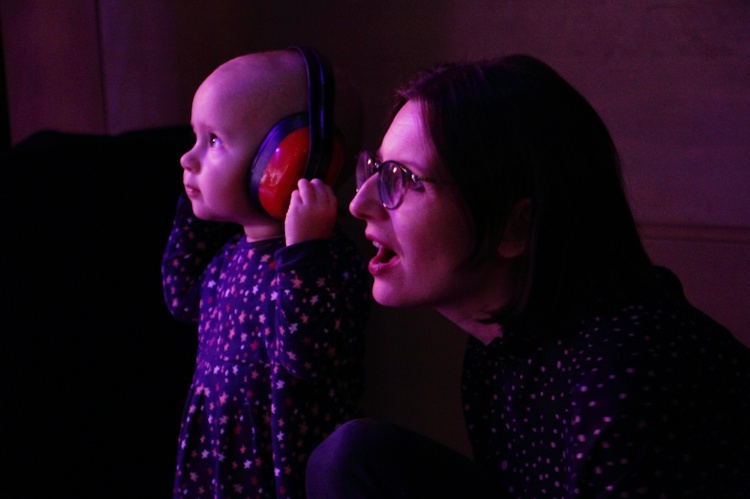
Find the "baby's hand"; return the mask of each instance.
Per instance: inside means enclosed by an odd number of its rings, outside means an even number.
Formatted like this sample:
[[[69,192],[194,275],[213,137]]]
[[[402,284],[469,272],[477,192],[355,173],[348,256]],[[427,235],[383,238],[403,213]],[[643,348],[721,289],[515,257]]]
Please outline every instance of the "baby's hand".
[[[308,240],[326,238],[332,236],[337,214],[337,199],[332,189],[319,179],[307,180],[302,178],[298,182],[298,189],[293,191],[289,208],[285,220],[285,228],[286,244],[289,245]]]

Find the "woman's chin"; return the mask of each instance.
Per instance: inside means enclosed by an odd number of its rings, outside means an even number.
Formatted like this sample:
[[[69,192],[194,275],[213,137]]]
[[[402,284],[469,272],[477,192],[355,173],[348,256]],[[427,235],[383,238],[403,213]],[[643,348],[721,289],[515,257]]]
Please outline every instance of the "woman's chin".
[[[408,295],[402,287],[392,285],[381,282],[376,278],[373,285],[372,294],[374,300],[380,305],[387,307],[407,307],[420,305],[419,301],[408,296]]]
[[[400,306],[398,300],[390,286],[383,285],[382,283],[379,283],[377,277],[373,285],[372,294],[374,300],[380,305],[388,307],[396,307]]]

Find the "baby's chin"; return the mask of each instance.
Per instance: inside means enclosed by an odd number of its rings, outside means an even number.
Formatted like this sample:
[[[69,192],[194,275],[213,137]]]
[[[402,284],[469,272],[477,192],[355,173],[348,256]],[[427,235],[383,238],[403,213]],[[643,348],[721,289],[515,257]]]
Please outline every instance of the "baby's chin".
[[[205,208],[203,204],[199,201],[191,198],[191,204],[193,213],[195,217],[201,220],[208,221],[212,221],[210,215]]]

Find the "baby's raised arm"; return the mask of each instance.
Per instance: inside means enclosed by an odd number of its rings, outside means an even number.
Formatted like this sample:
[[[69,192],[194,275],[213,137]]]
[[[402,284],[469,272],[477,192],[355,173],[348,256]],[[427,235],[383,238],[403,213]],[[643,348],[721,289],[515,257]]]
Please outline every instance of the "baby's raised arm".
[[[290,205],[285,220],[285,230],[286,244],[290,245],[307,240],[328,238],[332,235],[337,216],[337,199],[333,190],[320,179],[314,179],[310,181],[301,178],[298,182],[298,189],[292,193]]]

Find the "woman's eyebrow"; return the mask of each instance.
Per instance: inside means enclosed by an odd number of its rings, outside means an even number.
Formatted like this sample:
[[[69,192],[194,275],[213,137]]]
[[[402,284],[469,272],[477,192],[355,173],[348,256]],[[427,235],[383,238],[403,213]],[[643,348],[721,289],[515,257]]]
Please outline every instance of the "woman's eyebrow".
[[[388,159],[384,158],[381,152],[381,148],[376,149],[378,150],[373,151],[373,156],[376,161],[380,162],[391,161],[400,165],[406,168],[413,173],[419,176],[424,176],[428,177],[433,176],[428,166],[423,165],[409,161],[403,161],[396,159]]]

